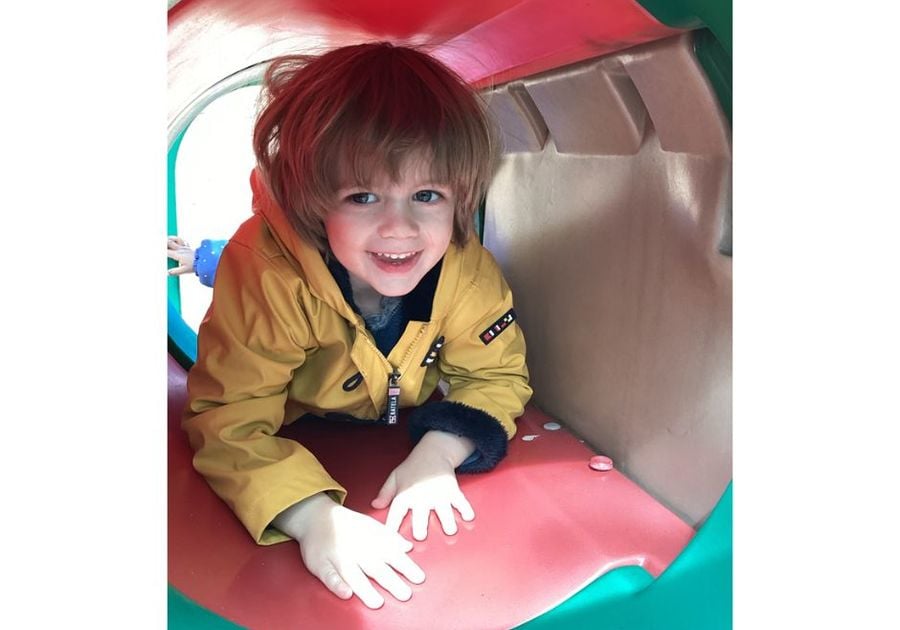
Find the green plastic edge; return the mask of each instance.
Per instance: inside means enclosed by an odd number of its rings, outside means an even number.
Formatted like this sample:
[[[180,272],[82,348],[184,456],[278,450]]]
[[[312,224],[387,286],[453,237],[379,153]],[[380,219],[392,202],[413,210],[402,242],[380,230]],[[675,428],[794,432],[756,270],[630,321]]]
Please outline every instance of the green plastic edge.
[[[483,197],[480,202],[478,207],[474,215],[474,227],[476,234],[479,238],[479,242],[483,244],[484,240],[484,228],[486,208],[486,198]]]
[[[177,210],[175,176],[175,170],[177,155],[184,136],[184,130],[174,141],[167,154],[167,235],[177,235]],[[181,307],[179,278],[175,276],[168,276],[167,281],[168,300],[175,305],[176,311],[180,313]],[[177,262],[168,258],[168,268],[176,267]]]
[[[732,53],[732,0],[635,0],[638,4],[648,11],[652,16],[663,24],[669,27],[694,30],[706,26],[722,44],[730,57]]]
[[[243,628],[231,622],[202,607],[188,598],[174,587],[169,584],[168,589],[167,608],[168,628],[178,628],[202,630],[228,630]]]
[[[732,124],[732,60],[730,55],[720,42],[709,29],[700,29],[694,33],[693,47],[695,55],[711,84],[724,114],[731,126]]]
[[[710,80],[730,125],[732,120],[732,59],[733,9],[731,0],[636,0],[638,4],[664,25],[674,28],[695,30],[694,47],[697,58]]]
[[[178,276],[169,276],[167,280],[168,308],[167,313],[167,329],[168,337],[167,342],[169,354],[185,369],[189,369],[196,359],[197,335],[184,320],[181,314],[180,285]],[[175,177],[175,168],[178,152],[188,126],[176,139],[168,151],[167,162],[168,175],[167,180],[168,191],[167,218],[167,235],[177,235],[177,213]],[[172,268],[176,264],[174,260],[168,259],[168,268]]]
[[[728,122],[729,127],[733,127],[732,116],[732,58],[722,45],[708,29],[702,29],[694,32],[693,45],[695,55],[709,81],[718,100],[721,109]],[[730,203],[724,210],[721,236],[718,247],[719,254],[731,257],[733,253],[732,231],[733,227],[732,205]]]
[[[640,567],[623,567],[605,574],[562,604],[538,618],[520,626],[517,630],[555,630],[563,627],[569,630],[635,630],[664,628],[668,630],[724,630],[732,627],[732,482],[725,491],[708,519],[688,545],[662,575],[656,581]]]

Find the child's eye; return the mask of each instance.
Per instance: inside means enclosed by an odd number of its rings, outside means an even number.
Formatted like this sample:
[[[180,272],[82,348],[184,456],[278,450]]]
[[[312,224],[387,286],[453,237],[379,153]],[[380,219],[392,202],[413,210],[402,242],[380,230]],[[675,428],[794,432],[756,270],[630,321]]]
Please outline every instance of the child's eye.
[[[415,201],[419,202],[428,203],[435,202],[441,199],[442,195],[438,192],[433,190],[423,190],[415,193],[413,197]]]
[[[372,193],[366,192],[362,192],[349,195],[348,199],[353,203],[358,204],[369,204],[373,203],[377,200],[375,195]]]

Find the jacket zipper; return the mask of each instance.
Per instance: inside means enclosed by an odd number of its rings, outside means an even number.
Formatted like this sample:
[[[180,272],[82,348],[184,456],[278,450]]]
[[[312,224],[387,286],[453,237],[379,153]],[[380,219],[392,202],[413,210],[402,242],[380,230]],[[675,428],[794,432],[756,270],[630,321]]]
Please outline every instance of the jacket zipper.
[[[388,363],[392,370],[388,377],[387,403],[387,407],[382,418],[389,425],[397,424],[398,420],[399,403],[401,391],[399,383],[401,375],[397,367],[392,366]],[[406,363],[411,354],[413,348],[416,347],[416,343],[425,331],[426,326],[422,326],[412,343],[410,345],[401,361],[401,364]]]
[[[401,374],[395,366],[392,372],[389,376],[388,381],[388,385],[387,408],[385,414],[385,420],[388,425],[398,424],[398,416],[400,393],[400,388],[399,381]]]

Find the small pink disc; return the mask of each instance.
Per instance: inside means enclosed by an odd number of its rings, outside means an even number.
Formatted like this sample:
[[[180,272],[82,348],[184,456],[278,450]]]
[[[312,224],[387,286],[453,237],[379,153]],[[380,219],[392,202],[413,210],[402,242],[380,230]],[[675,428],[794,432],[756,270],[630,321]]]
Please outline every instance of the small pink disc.
[[[590,468],[599,471],[608,471],[613,469],[613,461],[607,456],[598,455],[591,458],[589,464]]]

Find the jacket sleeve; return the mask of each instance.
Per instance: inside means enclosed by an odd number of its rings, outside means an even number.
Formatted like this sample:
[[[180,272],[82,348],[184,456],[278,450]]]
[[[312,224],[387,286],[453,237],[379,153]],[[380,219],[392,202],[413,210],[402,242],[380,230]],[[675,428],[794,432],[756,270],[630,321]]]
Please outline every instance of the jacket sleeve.
[[[419,440],[428,430],[434,429],[446,431],[473,439],[477,450],[458,470],[462,472],[480,472],[490,470],[505,456],[508,441],[516,432],[515,420],[521,415],[532,393],[525,358],[526,350],[524,337],[514,318],[512,294],[492,256],[484,249],[476,280],[462,295],[457,309],[446,319],[447,338],[439,356],[438,369],[449,385],[449,392],[442,401],[424,404],[410,415],[410,428],[414,442]]]
[[[284,534],[269,526],[274,517],[286,508],[317,492],[327,491],[342,502],[347,492],[334,481],[311,453],[296,441],[273,436],[283,424],[288,386],[295,370],[304,363],[310,340],[309,326],[293,291],[277,269],[260,254],[233,239],[221,255],[212,302],[198,332],[198,357],[188,376],[188,403],[182,425],[195,452],[193,463],[219,497],[226,502],[258,543],[269,544],[288,539]]]

